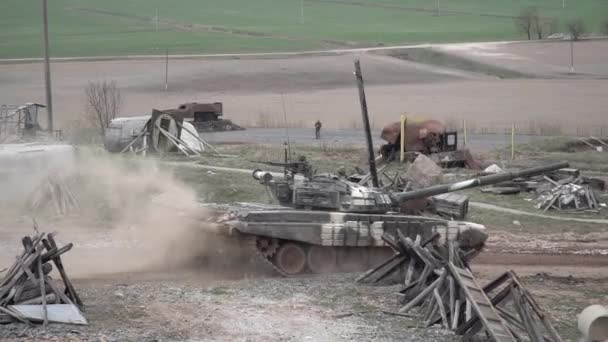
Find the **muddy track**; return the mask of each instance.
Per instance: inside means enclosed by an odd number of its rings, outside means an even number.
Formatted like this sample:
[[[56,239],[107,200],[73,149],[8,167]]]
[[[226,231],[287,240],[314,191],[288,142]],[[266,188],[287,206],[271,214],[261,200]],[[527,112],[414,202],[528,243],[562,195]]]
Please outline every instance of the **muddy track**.
[[[569,254],[537,254],[533,253],[523,254],[510,253],[490,252],[483,252],[473,260],[472,264],[489,265],[511,265],[534,266],[576,266],[583,265],[586,267],[608,267],[608,255],[591,255]]]

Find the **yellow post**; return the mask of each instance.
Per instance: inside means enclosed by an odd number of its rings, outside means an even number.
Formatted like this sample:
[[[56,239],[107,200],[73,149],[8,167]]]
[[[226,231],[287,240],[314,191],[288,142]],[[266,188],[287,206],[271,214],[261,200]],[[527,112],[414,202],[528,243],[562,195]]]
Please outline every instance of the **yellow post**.
[[[463,126],[464,142],[465,147],[467,144],[467,132],[466,119],[464,119],[463,122]]]
[[[515,125],[513,124],[512,123],[511,141],[511,157],[513,161],[515,158],[514,138],[515,130]]]
[[[406,119],[405,115],[402,114],[400,118],[401,127],[400,142],[400,161],[402,164],[404,160],[405,144],[405,129]]]

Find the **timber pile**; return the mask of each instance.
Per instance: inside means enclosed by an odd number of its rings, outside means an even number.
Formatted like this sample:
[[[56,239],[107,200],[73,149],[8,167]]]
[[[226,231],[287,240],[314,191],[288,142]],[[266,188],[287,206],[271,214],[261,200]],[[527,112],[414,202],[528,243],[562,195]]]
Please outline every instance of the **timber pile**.
[[[489,338],[494,341],[523,341],[525,336],[531,341],[561,342],[562,341],[550,322],[549,315],[541,309],[532,296],[524,287],[514,272],[509,271],[482,287],[474,277],[469,267],[470,260],[476,255],[477,251],[464,252],[454,242],[448,241],[446,245],[433,244],[438,235],[422,243],[419,235],[414,241],[398,232],[396,238],[385,234],[382,238],[395,250],[395,254],[376,267],[366,272],[357,279],[358,282],[364,281],[376,283],[392,274],[399,274],[404,286],[400,292],[402,308],[398,312],[404,315],[416,307],[418,311],[418,317],[422,319],[427,327],[438,324],[463,336],[466,341],[484,330]]]
[[[82,323],[83,317],[77,320],[70,318],[66,321],[66,309],[71,312],[83,310],[83,304],[67,275],[60,256],[67,252],[74,246],[71,242],[59,248],[52,234],[40,233],[32,237],[26,236],[22,239],[23,249],[16,257],[15,263],[6,272],[4,277],[0,282],[0,323],[6,324],[16,321],[25,323],[40,322],[46,325],[48,321],[58,321],[66,323]],[[63,284],[63,289],[51,279],[49,275],[54,266],[60,274]]]
[[[547,191],[541,194],[537,200],[538,201],[537,208],[546,211],[550,209],[559,210],[559,211],[567,209],[584,210],[599,210],[601,207],[593,191],[590,186],[582,184],[582,179],[579,177],[570,183],[562,184],[555,182],[551,182],[554,187]]]
[[[34,212],[38,212],[46,207],[51,207],[56,215],[61,216],[79,210],[79,204],[69,186],[60,176],[49,176],[36,188],[30,196],[28,205]]]

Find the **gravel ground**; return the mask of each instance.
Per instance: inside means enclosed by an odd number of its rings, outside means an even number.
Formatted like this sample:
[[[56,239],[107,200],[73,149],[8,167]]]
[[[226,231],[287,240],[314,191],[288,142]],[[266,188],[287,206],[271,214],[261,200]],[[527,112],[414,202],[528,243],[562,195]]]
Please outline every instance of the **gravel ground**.
[[[453,341],[454,337],[451,332],[439,329],[424,329],[417,327],[417,322],[408,318],[382,314],[379,309],[398,310],[395,294],[397,286],[376,287],[354,284],[355,274],[343,274],[285,279],[281,278],[249,278],[237,280],[213,280],[217,276],[183,271],[170,274],[134,274],[102,279],[85,279],[75,282],[87,306],[86,312],[90,326],[73,326],[52,324],[45,330],[40,326],[29,328],[21,324],[4,325],[0,331],[2,340],[97,341],[353,341]],[[355,312],[349,316],[340,316]]]

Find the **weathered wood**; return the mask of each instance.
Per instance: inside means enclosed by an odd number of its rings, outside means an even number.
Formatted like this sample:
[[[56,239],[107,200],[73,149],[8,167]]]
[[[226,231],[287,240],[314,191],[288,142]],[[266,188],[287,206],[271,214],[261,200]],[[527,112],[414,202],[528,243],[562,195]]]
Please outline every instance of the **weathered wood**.
[[[420,317],[418,315],[403,313],[391,311],[384,310],[380,310],[380,312],[385,314],[397,316],[412,318],[416,318]]]
[[[375,267],[367,271],[356,279],[355,282],[360,282],[377,272],[384,267],[398,258],[402,257],[401,256],[401,255],[397,253],[382,262],[382,263]]]
[[[527,333],[530,338],[531,342],[543,342],[543,337],[528,310],[524,302],[525,300],[519,290],[518,286],[514,286],[512,290],[513,302],[515,309],[519,313],[521,320],[524,324]]]
[[[73,302],[74,302],[79,306],[81,310],[84,310],[84,305],[82,301],[79,297],[76,291],[68,277],[63,266],[59,253],[54,257],[52,259],[56,266],[61,276],[64,283],[66,289]],[[48,241],[49,245],[55,248],[57,247],[53,234],[48,234]],[[72,244],[71,243],[65,246],[71,245],[68,250],[72,248]],[[43,240],[44,244],[46,240]]]
[[[444,328],[449,328],[449,324],[444,304],[442,299],[437,288],[435,288],[433,292],[434,297],[437,304],[439,308],[439,312],[441,316],[442,322]]]
[[[40,256],[38,259],[38,272],[40,283],[40,292],[42,295],[43,319],[43,326],[45,329],[48,324],[48,320],[47,305],[46,301],[44,275],[42,267],[42,260]]]
[[[73,304],[73,301],[68,298],[64,292],[59,290],[53,283],[49,278],[46,278],[46,284],[49,285],[51,291],[59,298],[60,302],[60,303],[69,304]]]
[[[383,234],[381,237],[382,240],[388,245],[396,252],[402,252],[397,243],[394,239],[387,234]]]
[[[0,306],[0,312],[4,313],[19,321],[28,325],[31,325],[31,322],[30,322],[23,317],[23,316],[16,312],[7,308]]]
[[[16,258],[17,262],[20,266],[23,272],[27,275],[27,279],[30,280],[31,283],[35,285],[38,285],[38,280],[37,282],[36,278],[30,270],[29,266],[26,266],[23,260],[21,260],[21,258],[17,256]]]
[[[538,304],[528,290],[524,287],[519,278],[514,272],[510,272],[510,275],[514,282],[523,293],[524,297],[533,309],[540,319],[544,326],[547,332],[550,336],[553,341],[557,342],[561,342],[563,341],[552,324],[549,314],[542,310]]]
[[[407,258],[404,256],[400,256],[387,265],[382,273],[378,273],[374,279],[373,278],[372,283],[377,283],[384,279],[395,272],[400,265],[404,263]]]
[[[426,288],[412,300],[398,311],[401,313],[406,313],[414,307],[422,302],[423,299],[430,293],[440,284],[444,281],[447,274],[447,271],[443,268],[441,276]]]
[[[460,307],[461,303],[460,299],[456,299],[455,302],[454,310],[452,312],[452,323],[451,328],[452,330],[456,330],[458,326],[459,322],[460,314]]]
[[[407,286],[411,283],[413,274],[415,270],[416,265],[416,261],[412,258],[410,258],[408,264],[405,275],[404,280],[404,285]]]
[[[39,304],[43,304],[43,299],[42,295],[37,297],[25,300],[15,302],[16,305],[26,305]],[[47,294],[44,296],[47,304],[55,304],[57,301],[57,296],[53,293],[49,293],[51,294]]]
[[[452,276],[448,275],[448,283],[449,303],[449,309],[450,317],[451,317],[454,311],[456,296],[456,291],[454,283],[454,280]],[[449,323],[448,326],[449,328]]]
[[[458,268],[452,264],[448,263],[449,270],[466,295],[467,301],[480,319],[489,335],[498,342],[507,341],[515,341],[514,337],[510,332],[506,323],[498,314],[492,305],[490,300],[475,279],[469,270],[462,269]],[[465,333],[465,338],[470,337],[469,333]]]

